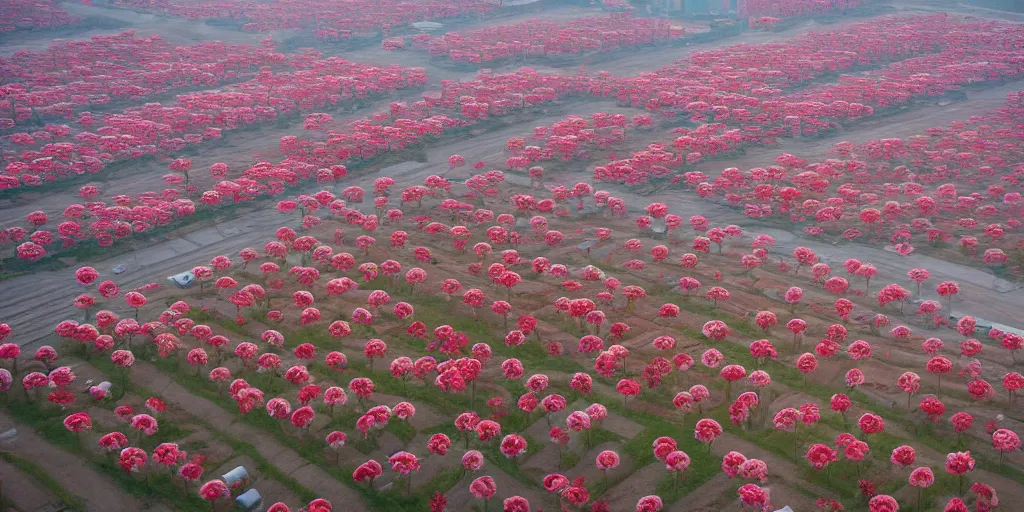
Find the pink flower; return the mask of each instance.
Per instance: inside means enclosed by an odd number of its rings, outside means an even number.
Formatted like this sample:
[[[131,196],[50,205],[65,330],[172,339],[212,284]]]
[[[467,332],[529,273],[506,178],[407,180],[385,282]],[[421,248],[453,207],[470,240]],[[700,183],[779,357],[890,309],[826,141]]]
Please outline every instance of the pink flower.
[[[642,497],[638,502],[636,508],[636,512],[657,512],[661,511],[663,507],[663,503],[660,497],[653,495]]]
[[[620,460],[618,454],[615,452],[610,450],[606,450],[599,453],[596,458],[596,463],[599,470],[606,471],[618,467]]]
[[[586,408],[585,412],[593,422],[599,422],[603,420],[607,417],[608,413],[607,408],[600,404],[594,404],[591,405]]]
[[[729,451],[723,458],[721,466],[722,471],[730,478],[735,478],[739,473],[743,464],[747,461],[746,457],[735,451]]]
[[[664,460],[670,452],[677,450],[677,444],[675,440],[669,437],[661,436],[663,437],[656,438],[652,445],[653,455],[660,460]]]
[[[702,364],[709,368],[717,368],[725,359],[721,352],[714,348],[706,350],[702,355],[701,360]]]
[[[761,510],[766,511],[770,509],[770,494],[768,488],[763,488],[754,484],[745,484],[738,489],[738,493],[741,500],[744,505],[752,507],[757,510]]]
[[[866,434],[881,433],[884,429],[884,424],[883,420],[880,416],[870,413],[864,413],[858,421],[859,428]]]
[[[451,445],[451,440],[444,433],[439,433],[432,435],[427,444],[428,450],[432,453],[443,456],[446,455]]]
[[[382,474],[383,470],[379,463],[373,460],[369,460],[356,468],[353,473],[353,480],[357,482],[371,482]]]
[[[999,505],[998,498],[995,491],[992,487],[980,482],[975,482],[971,487],[971,491],[976,494],[976,504],[978,512],[991,512],[991,510]]]
[[[513,496],[505,499],[503,502],[503,512],[530,512],[530,504],[526,499],[520,496]]]
[[[771,383],[771,379],[770,375],[766,372],[762,370],[756,370],[751,373],[748,379],[753,386],[761,387],[765,387]]]
[[[838,460],[836,453],[833,449],[826,445],[822,444],[813,444],[808,450],[806,454],[807,459],[815,469],[822,470],[830,463]]]
[[[767,483],[768,467],[766,463],[758,459],[749,459],[741,465],[739,474],[741,478],[749,480],[756,480],[762,483]]]
[[[332,431],[325,439],[326,444],[333,449],[337,450],[344,446],[347,440],[347,436],[344,432],[338,431]]]
[[[202,485],[199,492],[202,498],[207,501],[213,501],[230,496],[230,492],[226,484],[221,480],[212,480]]]
[[[92,418],[85,412],[80,412],[69,415],[65,418],[63,422],[66,429],[72,432],[80,432],[90,430],[92,429]]]
[[[848,460],[857,461],[863,460],[869,452],[869,447],[867,443],[859,440],[855,440],[847,445],[844,450],[844,455]]]
[[[1000,452],[1000,456],[1001,458],[1003,453],[1019,450],[1022,445],[1020,438],[1016,433],[1008,429],[1002,428],[996,430],[992,435],[992,442],[995,449]]]
[[[479,451],[473,450],[469,450],[462,456],[461,462],[464,468],[470,471],[478,471],[483,468],[484,460],[483,456]]]
[[[500,449],[505,456],[509,458],[515,458],[525,453],[527,449],[527,442],[523,437],[517,434],[510,434],[505,436],[500,445]]]
[[[543,486],[547,492],[558,492],[570,484],[569,479],[560,474],[547,474],[543,480]]]
[[[931,469],[927,467],[918,467],[911,472],[909,478],[909,485],[916,487],[925,488],[929,487],[934,483],[935,479],[934,475]]]
[[[698,421],[695,427],[695,439],[701,442],[709,444],[713,442],[715,438],[722,434],[723,430],[719,423],[714,420],[706,418]]]
[[[482,476],[474,480],[470,485],[470,492],[477,498],[487,500],[491,499],[496,493],[497,489],[494,480],[489,476]]]
[[[130,426],[135,429],[141,431],[148,436],[155,434],[158,429],[158,424],[156,419],[147,414],[137,414],[130,419]]]
[[[950,419],[950,421],[953,425],[955,431],[959,434],[969,429],[973,423],[974,419],[969,413],[963,412],[956,412]]]
[[[876,495],[869,500],[869,512],[897,512],[900,508],[896,500],[890,496],[886,495]]]
[[[945,405],[938,399],[929,396],[923,399],[918,407],[934,422],[938,422],[940,417],[945,411]]]
[[[420,469],[420,465],[417,457],[413,454],[404,451],[400,451],[389,457],[388,461],[392,466],[392,470],[402,475],[408,475],[412,472]]]
[[[804,353],[797,358],[796,363],[796,368],[802,373],[807,374],[815,370],[818,366],[817,360],[812,353]]]
[[[843,394],[835,394],[830,398],[830,403],[831,409],[837,412],[845,412],[850,407],[852,403],[850,399],[847,395]]]
[[[920,387],[920,378],[915,372],[904,372],[897,380],[897,385],[906,393],[913,394],[919,391]]]
[[[743,366],[737,365],[726,365],[720,372],[720,376],[728,382],[735,382],[746,377],[746,371]]]
[[[967,506],[962,499],[958,497],[953,497],[947,504],[944,508],[942,512],[970,512]]]
[[[676,450],[671,452],[670,452],[665,456],[664,460],[666,464],[666,470],[671,471],[684,471],[690,466],[690,457],[683,451]]]
[[[128,446],[129,442],[126,436],[120,432],[111,432],[101,437],[97,444],[108,452],[120,451],[121,450]]]
[[[947,472],[956,475],[962,475],[974,469],[975,465],[975,461],[971,456],[969,451],[967,452],[955,452],[947,454],[945,466]]]
[[[893,450],[890,459],[890,461],[895,465],[907,467],[915,463],[916,457],[916,453],[914,449],[907,445],[901,445]]]

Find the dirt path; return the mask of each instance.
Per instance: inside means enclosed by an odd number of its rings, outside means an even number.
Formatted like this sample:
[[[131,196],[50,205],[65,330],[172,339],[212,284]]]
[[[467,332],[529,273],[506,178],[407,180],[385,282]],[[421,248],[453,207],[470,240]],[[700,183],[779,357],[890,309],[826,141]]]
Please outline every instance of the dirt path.
[[[51,491],[14,465],[4,460],[0,460],[0,479],[3,483],[4,491],[3,498],[20,511],[36,511],[48,507],[56,508],[64,503]]]
[[[87,505],[85,512],[100,512],[142,510],[144,505],[134,498],[128,495],[115,483],[105,476],[91,469],[86,461],[80,457],[55,447],[33,432],[30,428],[16,422],[5,413],[0,411],[0,431],[6,431],[11,428],[17,428],[18,434],[14,439],[5,443],[4,450],[37,464],[69,492],[84,499]],[[17,491],[8,486],[7,492]]]
[[[236,417],[210,401],[192,394],[186,389],[174,382],[172,378],[146,363],[137,363],[130,375],[132,382],[149,390],[191,415],[209,422],[215,429],[251,444],[281,472],[293,478],[305,487],[338,506],[343,504],[352,512],[366,510],[358,494],[316,465],[311,464],[294,451],[259,429],[238,422]]]

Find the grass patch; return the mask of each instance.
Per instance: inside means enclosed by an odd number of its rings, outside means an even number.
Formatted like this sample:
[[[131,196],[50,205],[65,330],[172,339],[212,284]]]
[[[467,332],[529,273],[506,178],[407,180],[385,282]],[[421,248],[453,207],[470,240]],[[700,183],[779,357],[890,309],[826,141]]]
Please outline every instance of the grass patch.
[[[198,324],[216,325],[230,332],[246,336],[250,335],[247,329],[243,326],[238,325],[235,320],[220,314],[214,310],[206,310],[195,308],[187,312],[185,316],[193,320]],[[207,293],[212,294],[216,290],[207,290]]]
[[[384,431],[391,433],[397,438],[407,444],[417,435],[417,431],[408,421],[404,421],[397,418],[392,418],[384,429]]]
[[[561,454],[560,463],[559,469],[566,468],[573,468],[579,463],[581,459],[580,455],[570,450],[562,450]]]

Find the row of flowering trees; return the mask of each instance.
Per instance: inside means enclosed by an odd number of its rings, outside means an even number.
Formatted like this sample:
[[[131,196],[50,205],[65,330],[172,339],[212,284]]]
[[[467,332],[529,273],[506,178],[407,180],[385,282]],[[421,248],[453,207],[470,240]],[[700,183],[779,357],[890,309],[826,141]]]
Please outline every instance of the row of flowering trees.
[[[237,21],[245,31],[264,31],[288,29],[302,29],[315,32],[318,37],[327,40],[347,39],[355,35],[377,32],[385,32],[419,21],[485,14],[495,10],[499,6],[482,0],[462,0],[384,3],[373,0],[331,0],[327,2],[316,2],[308,0],[294,0],[284,3],[270,5],[249,0],[230,0],[216,3],[174,2],[167,0],[116,0],[113,4],[143,10],[157,11],[168,15],[194,19],[214,18]]]
[[[687,115],[690,121],[701,124],[695,129],[675,130],[680,135],[672,143],[678,154],[667,153],[651,162],[644,150],[629,158],[614,160],[594,170],[594,179],[636,185],[658,177],[669,177],[674,170],[752,143],[772,144],[781,136],[814,136],[837,128],[840,122],[875,115],[875,109],[895,108],[921,96],[935,96],[973,83],[1011,79],[1024,73],[1024,67],[1008,48],[1022,34],[1019,27],[1002,24],[957,22],[943,15],[905,19],[887,18],[878,23],[889,36],[858,26],[857,36],[840,31],[810,35],[793,43],[783,43],[766,53],[774,57],[764,68],[751,67],[766,57],[747,45],[694,54],[690,59],[657,72],[672,79],[632,81],[619,87],[618,98],[666,116]],[[790,81],[806,81],[859,64],[867,64],[927,52],[934,53],[890,63],[886,68],[863,75],[841,75],[838,82],[798,93],[781,96]],[[819,50],[819,54],[808,59],[788,45],[802,42],[818,49],[842,44],[846,51]],[[683,87],[695,76],[715,74],[707,85]],[[740,66],[747,71],[722,75],[712,71],[717,66]],[[688,182],[700,173],[686,173]]]
[[[870,105],[880,108],[897,107],[919,96],[937,96],[970,84],[996,80],[1013,80],[1022,75],[1024,69],[1009,46],[1024,33],[1020,28],[1008,25],[977,23],[961,27],[937,37],[938,52],[891,63],[886,68],[858,76],[842,75],[838,84],[812,89],[789,96],[786,100],[819,103],[828,111],[812,116],[844,118],[846,113],[835,109],[845,103]],[[813,135],[818,132],[804,130],[805,134]]]
[[[779,155],[773,165],[744,172],[731,167],[713,179],[695,170],[679,176],[679,181],[704,198],[721,197],[734,206],[743,206],[748,217],[784,216],[793,222],[806,222],[807,234],[837,236],[850,240],[866,240],[891,244],[900,254],[910,255],[916,243],[939,247],[956,244],[965,255],[981,257],[987,266],[1020,265],[1009,258],[1021,250],[1018,233],[1022,225],[1021,187],[1024,182],[1024,171],[1019,162],[1020,140],[1015,131],[1024,115],[1024,102],[1020,93],[1010,93],[1005,107],[951,123],[945,128],[937,127],[907,139],[893,138],[869,141],[860,145],[840,141],[833,149],[836,158],[811,163],[790,154]]]
[[[423,100],[412,103],[396,102],[389,105],[389,110],[381,112],[364,121],[355,123],[348,131],[329,131],[327,141],[305,141],[292,136],[282,140],[281,149],[292,160],[311,163],[321,166],[341,163],[353,157],[368,158],[377,152],[400,149],[423,139],[482,122],[492,117],[512,114],[572,95],[587,94],[587,87],[594,81],[588,77],[571,78],[558,75],[541,74],[526,68],[514,72],[500,74],[482,73],[474,80],[456,82],[443,80],[441,91],[424,94]],[[455,168],[466,164],[464,160],[455,159],[448,162]]]
[[[512,137],[507,140],[505,149],[512,155],[506,159],[506,165],[511,169],[521,169],[538,163],[557,159],[561,160],[588,159],[590,149],[606,150],[615,148],[625,142],[628,129],[644,130],[652,125],[652,117],[648,114],[637,114],[630,116],[621,113],[611,114],[604,112],[598,112],[591,115],[589,120],[578,116],[571,115],[548,126],[536,126],[530,138]]]
[[[101,170],[110,162],[156,155],[167,155],[223,136],[223,132],[272,122],[279,117],[331,108],[360,101],[401,89],[420,87],[426,82],[426,73],[422,68],[379,67],[356,63],[335,57],[320,59],[315,53],[294,61],[299,70],[276,73],[271,66],[261,66],[252,79],[225,86],[215,91],[181,94],[171,106],[154,103],[128,108],[119,113],[103,115],[100,120],[88,112],[80,113],[77,119],[82,131],[76,131],[65,125],[49,125],[35,134],[15,133],[9,137],[10,142],[24,149],[20,152],[9,151],[4,154],[5,174],[0,182],[0,188],[15,188],[41,184]]]
[[[479,64],[531,56],[554,56],[566,54],[574,55],[606,52],[618,49],[667,41],[683,37],[685,33],[681,27],[675,27],[665,18],[635,18],[627,11],[599,16],[584,17],[566,21],[554,21],[533,19],[513,24],[494,26],[462,33],[450,32],[441,36],[420,35],[384,40],[383,47],[387,50],[397,50],[408,46],[413,49],[427,51],[431,57],[446,57],[454,61]]]
[[[265,40],[260,46],[232,45],[221,42],[206,42],[188,46],[171,45],[158,36],[136,37],[133,29],[114,35],[93,37],[87,40],[53,43],[44,51],[18,51],[8,57],[0,58],[0,64],[5,80],[0,89],[0,129],[11,129],[18,125],[61,120],[78,120],[88,129],[87,119],[94,116],[80,116],[83,111],[113,102],[135,101],[181,89],[201,86],[209,88],[225,83],[253,78],[263,65],[282,70],[287,64],[302,66],[307,59],[303,54],[289,57],[276,51],[271,40]],[[38,132],[30,135],[43,141],[49,140],[45,134]]]
[[[567,82],[564,77],[541,74],[526,69],[508,74],[481,74],[477,81],[443,82],[440,93],[428,94],[423,101],[412,104],[392,103],[388,110],[355,124],[345,132],[328,131],[327,141],[312,142],[289,136],[281,138],[281,150],[288,158],[277,163],[261,162],[241,171],[239,177],[228,180],[228,165],[215,163],[208,171],[215,185],[204,191],[188,181],[192,163],[186,159],[172,160],[165,181],[174,187],[158,193],[148,192],[135,197],[116,195],[111,203],[93,200],[101,192],[94,186],[83,186],[79,193],[88,204],[71,204],[63,210],[57,233],[40,228],[50,220],[44,212],[32,212],[28,228],[12,227],[3,231],[2,242],[19,244],[18,256],[27,261],[39,260],[57,243],[66,248],[86,240],[94,240],[102,246],[111,245],[115,241],[194,214],[200,208],[253,200],[259,196],[281,194],[286,186],[305,180],[332,182],[348,175],[345,163],[374,157],[377,153],[399,150],[425,137],[433,137],[494,116],[516,112],[572,94],[586,93],[587,80]],[[415,85],[423,81],[421,70],[394,69],[395,79],[381,79],[370,91]],[[369,90],[350,79],[341,83],[325,80],[309,88],[315,92],[332,87],[355,87],[354,95],[368,94]],[[312,80],[318,70],[344,72],[346,66],[355,66],[339,59],[328,59],[326,66],[307,70]],[[320,126],[326,118],[318,115],[315,120],[307,119],[307,127]],[[296,95],[302,95],[300,84],[281,86]],[[0,177],[9,187],[17,186],[15,178]],[[167,110],[153,106],[151,112],[158,114]],[[453,115],[431,115],[439,110]],[[333,95],[319,95],[331,102]],[[233,86],[245,88],[246,82]],[[206,104],[197,101],[198,108]]]
[[[942,41],[943,34],[960,31],[969,33],[979,28],[974,24],[948,19],[945,15],[879,18],[824,32],[815,32],[780,42],[755,45],[739,45],[697,52],[683,59],[627,82],[617,93],[618,99],[652,110],[674,109],[681,110],[695,101],[741,108],[757,107],[764,98],[777,98],[782,89],[823,76],[862,66],[875,65],[934,51]],[[710,110],[691,107],[687,109],[712,114]]]
[[[789,42],[752,46],[740,45],[723,49],[697,53],[668,67],[657,70],[654,75],[628,82],[616,92],[619,99],[655,112],[666,110],[688,115],[693,122],[734,120],[744,124],[751,119],[762,125],[769,121],[781,123],[789,116],[797,116],[800,121],[809,118],[858,118],[872,113],[870,105],[891,106],[907,95],[940,94],[952,87],[982,81],[1013,77],[1020,73],[1020,65],[1007,48],[1021,35],[1018,26],[954,20],[945,15],[885,18],[835,31],[809,34]],[[876,65],[897,60],[878,73],[879,79],[864,77],[841,77],[840,83],[824,86],[815,94],[781,96],[793,84],[860,66]],[[924,68],[930,68],[934,76],[920,76]],[[819,49],[809,54],[797,50],[805,47]],[[904,59],[926,53],[939,53],[908,60]],[[921,83],[910,80],[911,76],[921,78]],[[699,85],[693,81],[700,78],[704,79]]]
[[[572,96],[614,97],[655,110],[681,108],[697,121],[714,118],[715,123],[684,130],[673,144],[680,151],[673,153],[664,146],[653,146],[623,161],[601,167],[599,179],[639,184],[672,168],[753,142],[772,142],[790,120],[795,127],[816,118],[785,115],[790,108],[814,102],[785,103],[778,95],[792,81],[806,80],[860,63],[937,49],[937,45],[921,42],[930,37],[945,37],[950,46],[967,43],[961,33],[976,25],[953,22],[941,16],[886,19],[833,33],[814,34],[801,40],[817,49],[823,40],[860,48],[858,53],[823,50],[808,54],[789,44],[734,47],[694,54],[690,63],[631,78],[618,78],[602,72],[596,75],[547,75],[527,69],[501,74],[482,72],[475,81],[443,81],[441,91],[425,94],[422,101],[397,103],[346,130],[328,130],[327,140],[304,140],[292,135],[281,139],[281,149],[288,157],[279,163],[262,162],[242,172],[241,177],[228,181],[226,165],[209,169],[216,184],[204,191],[188,181],[189,163],[173,161],[168,181],[174,188],[133,198],[118,195],[117,206],[147,206],[128,219],[128,213],[93,200],[93,206],[71,205],[66,233],[48,239],[68,244],[95,236],[108,242],[195,212],[197,208],[252,199],[263,194],[275,194],[301,179],[334,180],[345,176],[344,164],[361,160],[485,120]],[[221,130],[273,119],[281,112],[298,112],[370,94],[423,83],[422,70],[370,68],[334,58],[320,59],[315,54],[304,60],[303,68],[292,73],[260,72],[257,77],[220,92],[183,95],[177,107],[154,104],[105,117],[104,135],[82,132],[75,137],[83,142],[47,145],[47,150],[9,154],[8,174],[0,177],[0,188],[10,188],[73,174],[95,172],[116,156],[128,158],[165,153],[221,135]],[[982,44],[1003,45],[1014,31],[999,25],[984,24],[993,36],[981,38]],[[624,129],[625,116],[602,114],[593,119],[597,129]],[[701,173],[686,173],[685,180],[706,195],[714,188]],[[531,156],[515,154],[506,162],[512,169],[531,166]],[[82,213],[100,210],[103,222],[81,226]],[[572,140],[548,137],[563,155],[572,152]],[[321,115],[307,119],[306,128],[321,129],[330,126]],[[6,239],[22,243],[30,231],[19,226]],[[646,126],[652,119],[638,114],[631,120],[636,127]],[[93,187],[84,187],[81,195],[89,200],[100,192]],[[29,134],[17,134],[10,139],[36,144]],[[689,85],[695,77],[708,77],[710,85]],[[743,72],[717,73],[725,67],[742,67]],[[53,124],[47,132],[66,133],[61,126]],[[39,246],[22,254],[39,257]],[[872,108],[863,104],[860,116]],[[651,94],[653,103],[641,99]]]
[[[0,4],[0,32],[12,32],[20,30],[55,28],[66,25],[73,25],[79,23],[80,19],[70,14],[59,6],[59,2],[55,0],[3,0]]]

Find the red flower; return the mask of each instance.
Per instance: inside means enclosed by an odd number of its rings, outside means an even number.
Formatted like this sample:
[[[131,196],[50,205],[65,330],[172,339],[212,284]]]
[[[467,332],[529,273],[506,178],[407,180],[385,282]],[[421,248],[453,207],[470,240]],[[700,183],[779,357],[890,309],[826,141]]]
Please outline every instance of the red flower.
[[[916,459],[916,453],[914,449],[906,444],[893,449],[890,459],[893,464],[906,467],[907,466],[913,465]]]
[[[836,452],[826,445],[822,444],[814,444],[808,449],[806,456],[807,459],[815,469],[819,470],[823,469],[831,462],[838,460]]]
[[[975,461],[971,456],[969,451],[967,452],[955,452],[947,454],[945,466],[947,472],[956,475],[962,475],[974,469],[975,465]]]
[[[869,501],[869,512],[896,512],[899,510],[899,506],[895,499],[887,495],[874,495]]]
[[[884,429],[884,421],[880,416],[870,413],[864,413],[858,421],[859,428],[866,434],[881,433]]]
[[[470,492],[479,499],[489,500],[496,494],[497,490],[494,480],[488,476],[482,476],[474,480],[470,485]]]
[[[869,480],[859,480],[858,484],[862,494],[867,497],[871,497],[875,496],[876,492],[874,483]]]
[[[428,450],[432,453],[443,456],[446,455],[451,445],[451,440],[444,433],[439,433],[432,435],[427,444]]]
[[[357,467],[353,474],[353,480],[357,482],[371,482],[382,474],[383,470],[379,463],[373,460],[370,460]]]
[[[447,505],[447,499],[444,495],[439,492],[435,492],[435,493],[429,502],[430,510],[432,512],[443,512]]]

